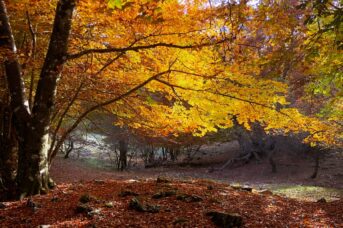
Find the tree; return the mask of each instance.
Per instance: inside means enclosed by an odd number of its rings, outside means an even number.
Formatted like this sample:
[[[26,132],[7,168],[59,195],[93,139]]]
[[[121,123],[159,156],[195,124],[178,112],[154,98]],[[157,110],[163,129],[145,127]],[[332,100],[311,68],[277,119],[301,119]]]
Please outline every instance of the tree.
[[[68,40],[70,33],[72,16],[75,5],[75,1],[71,0],[61,1],[57,4],[55,20],[48,50],[40,76],[36,91],[35,100],[31,111],[28,106],[28,101],[25,94],[25,90],[23,82],[21,68],[16,51],[16,46],[11,28],[4,0],[0,2],[1,26],[1,47],[4,54],[4,60],[5,72],[11,99],[11,107],[15,117],[14,122],[19,146],[18,171],[17,178],[18,190],[21,197],[48,191],[49,187],[49,165],[47,161],[48,155],[48,130],[50,122],[50,114],[52,111],[55,97],[57,82],[67,55]]]
[[[115,114],[122,118],[120,122],[142,131],[146,130],[152,135],[161,134],[165,136],[187,132],[192,132],[196,135],[201,136],[211,131],[215,131],[219,128],[228,128],[233,126],[233,119],[237,118],[238,123],[249,129],[251,124],[257,121],[261,123],[265,129],[275,133],[300,132],[310,132],[306,142],[316,143],[325,142],[329,144],[339,143],[339,125],[333,123],[325,122],[314,116],[310,117],[305,115],[295,108],[295,102],[299,97],[289,97],[289,91],[294,91],[293,87],[297,86],[293,81],[300,74],[305,80],[307,76],[301,66],[305,60],[302,47],[307,40],[306,34],[307,30],[303,23],[302,11],[297,9],[295,4],[281,3],[261,3],[257,9],[248,6],[244,3],[237,5],[233,4],[222,8],[228,16],[216,17],[211,22],[220,28],[225,28],[225,37],[235,37],[230,42],[217,46],[216,51],[204,49],[197,53],[200,58],[186,51],[182,51],[173,66],[173,70],[168,78],[155,80],[148,87],[156,96],[151,95],[143,106],[134,101],[140,108],[138,115],[129,111],[130,107],[114,109]],[[162,94],[167,94],[166,99],[161,99]],[[261,21],[268,21],[261,26]]]
[[[19,197],[23,197],[48,191],[52,182],[49,177],[49,167],[51,160],[70,132],[75,129],[82,120],[90,113],[105,106],[113,103],[138,90],[157,77],[169,73],[170,69],[163,70],[159,67],[153,76],[144,80],[128,91],[125,86],[122,94],[102,102],[92,105],[79,115],[69,129],[59,139],[53,138],[52,145],[49,144],[49,134],[53,125],[53,112],[55,107],[58,84],[64,66],[68,66],[65,61],[71,63],[79,59],[83,61],[90,55],[105,54],[105,59],[114,53],[118,56],[101,66],[101,57],[95,65],[101,71],[129,52],[133,53],[141,50],[145,52],[158,47],[183,49],[198,48],[215,44],[202,39],[195,40],[187,35],[192,32],[170,32],[170,36],[175,36],[185,33],[184,38],[178,43],[172,43],[169,35],[159,30],[154,35],[153,26],[159,19],[159,4],[168,7],[177,7],[181,5],[175,1],[167,4],[157,1],[135,4],[127,10],[109,12],[106,4],[99,4],[88,1],[79,4],[81,9],[78,13],[82,16],[82,20],[78,17],[74,31],[76,35],[70,42],[73,14],[76,4],[75,0],[60,0],[57,4],[52,31],[48,43],[47,53],[42,62],[37,84],[30,87],[30,96],[34,96],[34,102],[30,102],[25,91],[23,64],[21,64],[20,57],[16,51],[15,36],[11,28],[5,1],[1,1],[1,39],[0,43],[3,56],[1,60],[5,67],[5,72],[10,98],[11,110],[14,116],[13,125],[16,130],[16,137],[18,141],[18,171],[16,179]],[[133,34],[126,31],[127,27],[120,28],[119,37],[123,35],[122,39],[113,39],[111,43],[99,42],[104,33],[113,33],[109,26],[99,26],[103,31],[90,36],[89,39],[79,40],[77,35],[83,33],[82,29],[89,28],[87,32],[94,28],[88,10],[100,11],[103,15],[99,20],[105,20],[109,18],[120,26],[124,26],[126,22],[119,19],[125,13],[130,22],[138,21],[137,28],[143,33],[139,36],[139,31],[133,31],[134,37],[129,37]],[[179,20],[187,18],[187,27],[199,28],[199,23],[188,16],[196,16],[196,11],[191,9],[190,5],[186,5],[189,9],[188,15],[184,17],[184,11],[177,10],[170,20],[174,20],[178,16],[183,16]],[[24,1],[13,2],[12,10],[23,10],[23,6],[38,7],[35,3]],[[56,128],[52,131],[57,133],[65,117],[73,103],[70,103],[60,115],[60,119],[56,123]],[[84,47],[85,43],[89,44],[89,50],[70,48],[74,55],[68,52],[69,43],[76,47]],[[75,94],[75,101],[82,88],[82,83]],[[43,22],[49,24],[49,17]],[[35,75],[30,80],[32,85]],[[166,28],[171,28],[170,23]],[[144,31],[148,35],[144,37]],[[150,74],[146,70],[145,75]],[[217,43],[226,41],[222,40]],[[102,48],[105,44],[106,48]]]

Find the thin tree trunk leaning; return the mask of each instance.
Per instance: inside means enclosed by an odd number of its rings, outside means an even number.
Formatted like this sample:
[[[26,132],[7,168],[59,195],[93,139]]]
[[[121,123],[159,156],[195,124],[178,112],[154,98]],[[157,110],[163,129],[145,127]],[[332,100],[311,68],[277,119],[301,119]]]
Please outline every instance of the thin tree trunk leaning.
[[[73,151],[74,147],[74,142],[72,138],[70,137],[67,143],[68,143],[66,147],[65,148],[65,154],[64,159],[68,159],[71,152]]]
[[[321,149],[315,148],[317,149],[313,148],[308,149],[310,150],[311,154],[314,153],[314,160],[315,162],[313,174],[311,176],[312,179],[315,179],[317,177],[320,166],[320,153],[323,152],[319,150]]]
[[[0,47],[5,50],[5,56],[3,62],[5,66],[6,77],[11,100],[11,106],[15,118],[14,123],[19,145],[18,172],[17,176],[18,194],[19,198],[31,195],[47,192],[50,187],[48,154],[49,144],[49,135],[50,117],[53,107],[56,91],[57,81],[62,70],[63,65],[66,60],[68,44],[68,40],[71,28],[71,21],[75,4],[75,0],[59,0],[56,10],[54,23],[47,54],[41,72],[31,113],[28,105],[28,101],[25,95],[24,84],[21,75],[21,69],[17,57],[15,44],[8,17],[5,2],[0,0]]]
[[[317,177],[319,168],[319,159],[320,161],[319,156],[315,156],[315,165],[313,174],[311,176],[312,179],[315,179]]]

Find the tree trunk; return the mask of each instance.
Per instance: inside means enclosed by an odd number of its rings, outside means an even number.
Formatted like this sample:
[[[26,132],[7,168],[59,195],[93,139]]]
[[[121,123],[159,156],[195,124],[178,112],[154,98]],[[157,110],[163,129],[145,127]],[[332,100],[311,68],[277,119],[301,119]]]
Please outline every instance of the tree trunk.
[[[16,169],[17,171],[18,147],[13,125],[12,122],[12,113],[9,107],[4,104],[0,104],[0,198],[11,199],[15,198],[15,190],[16,186],[15,179]]]
[[[252,157],[254,157],[258,160],[261,160],[260,156],[262,156],[264,152],[264,140],[265,135],[264,131],[260,129],[260,126],[255,126],[258,124],[254,124],[251,131],[246,130],[245,128],[237,124],[236,126],[237,128],[237,136],[241,151],[241,156],[243,156],[246,154],[252,154]]]
[[[15,175],[17,168],[16,140],[15,135],[14,129],[12,123],[12,111],[9,105],[9,98],[6,83],[4,71],[1,65],[0,67],[0,129],[0,201],[6,199],[10,199],[14,198],[13,192],[15,192]]]
[[[320,158],[319,153],[318,151],[315,151],[314,160],[315,160],[315,164],[313,174],[311,176],[312,179],[315,179],[317,177],[319,169]]]
[[[19,198],[48,191],[49,187],[49,163],[48,159],[49,137],[50,116],[54,105],[56,93],[57,81],[62,70],[63,65],[67,58],[68,39],[70,34],[72,17],[75,6],[75,0],[59,0],[56,9],[54,23],[49,45],[45,60],[42,68],[34,102],[31,112],[28,106],[28,101],[25,92],[25,88],[20,65],[18,59],[13,34],[10,25],[6,8],[5,2],[0,0],[0,46],[4,51],[3,63],[5,67],[6,78],[10,96],[11,109],[13,110],[14,122],[19,145],[18,172],[17,176],[18,194]]]
[[[74,147],[74,141],[70,138],[68,143],[68,147],[65,148],[65,154],[64,159],[68,159],[71,152],[73,151]]]
[[[119,158],[119,170],[124,171],[122,170],[126,169],[127,165],[127,157],[128,145],[127,141],[122,139],[122,140],[119,141],[119,149],[120,153]]]
[[[18,192],[20,198],[30,195],[45,193],[52,187],[49,180],[49,165],[48,160],[49,138],[47,133],[42,137],[34,131],[27,130],[17,134],[25,139],[19,145],[19,153],[18,172],[17,176]]]
[[[262,126],[257,122],[252,125],[251,132],[242,127],[234,118],[234,122],[236,127],[236,132],[241,151],[241,153],[238,158],[233,159],[228,161],[221,169],[229,165],[233,164],[233,161],[240,161],[247,162],[251,159],[254,158],[259,161],[260,161],[262,157],[267,155],[273,173],[277,172],[276,164],[273,158],[275,151],[275,144],[276,142],[274,136],[267,135]]]
[[[0,2],[0,47],[2,50],[1,62],[4,67],[4,73],[6,86],[6,90],[9,94],[8,103],[3,105],[2,115],[2,130],[1,128],[2,136],[2,148],[3,176],[12,182],[12,177],[11,173],[14,172],[11,167],[6,167],[9,158],[14,157],[13,142],[22,140],[17,134],[19,129],[24,125],[29,118],[29,112],[25,96],[23,81],[21,77],[21,71],[16,52],[16,48],[7,13],[5,2],[2,0]],[[17,192],[12,189],[5,189],[7,197],[12,198],[10,197]],[[17,139],[13,137],[14,131],[15,130]]]
[[[276,173],[277,171],[276,163],[275,162],[273,158],[273,154],[275,153],[270,153],[269,158],[270,159],[268,159],[270,164],[272,168],[272,173]]]

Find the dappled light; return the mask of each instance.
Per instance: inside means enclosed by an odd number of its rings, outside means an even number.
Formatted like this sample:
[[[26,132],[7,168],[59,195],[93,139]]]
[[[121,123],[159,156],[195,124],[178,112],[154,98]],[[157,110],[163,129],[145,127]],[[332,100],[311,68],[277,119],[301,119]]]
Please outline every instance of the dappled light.
[[[0,227],[338,227],[343,226],[343,112],[343,4],[337,0],[284,0],[280,1],[260,0],[100,0],[0,0]]]

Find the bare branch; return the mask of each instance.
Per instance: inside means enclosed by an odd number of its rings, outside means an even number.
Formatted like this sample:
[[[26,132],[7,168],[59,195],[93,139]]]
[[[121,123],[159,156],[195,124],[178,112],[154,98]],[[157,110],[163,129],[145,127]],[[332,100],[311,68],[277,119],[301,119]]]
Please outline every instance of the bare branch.
[[[124,93],[116,97],[103,102],[95,105],[90,108],[82,113],[73,124],[62,136],[56,145],[54,149],[50,158],[50,162],[53,157],[57,154],[59,148],[60,148],[64,141],[67,137],[82,121],[88,114],[103,107],[114,103],[130,95],[146,85],[152,81],[163,75],[171,72],[171,67],[175,61],[170,65],[170,66],[168,70],[158,73],[152,76],[143,82]]]
[[[69,110],[76,100],[84,84],[84,81],[82,81],[74,94],[74,95],[68,104],[66,108],[63,112],[59,119],[59,120],[55,129],[52,136],[52,140],[49,151],[49,153],[50,155],[55,145],[57,137],[57,134],[60,128],[65,117]]]

